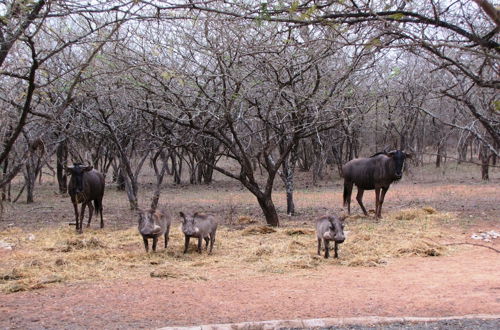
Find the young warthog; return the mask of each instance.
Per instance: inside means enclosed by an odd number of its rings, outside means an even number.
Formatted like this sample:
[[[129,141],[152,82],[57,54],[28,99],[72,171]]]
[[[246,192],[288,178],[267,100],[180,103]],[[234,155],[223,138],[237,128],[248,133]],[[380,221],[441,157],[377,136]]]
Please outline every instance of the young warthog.
[[[171,220],[169,216],[164,211],[160,210],[139,210],[138,229],[143,238],[145,248],[147,253],[149,250],[148,243],[148,239],[151,238],[153,239],[153,243],[152,250],[156,252],[157,241],[160,236],[164,235],[165,243],[165,248],[167,248],[168,243]]]
[[[210,245],[209,254],[211,254],[213,247],[218,223],[215,217],[211,214],[196,213],[192,214],[185,214],[182,212],[179,213],[182,218],[182,230],[185,236],[185,244],[184,253],[186,253],[188,249],[189,241],[191,237],[197,237],[198,239],[197,251],[201,254],[202,240],[203,238],[206,243],[205,249],[207,249],[210,240]]]
[[[320,218],[316,221],[316,229],[318,244],[318,255],[320,255],[321,245],[321,241],[325,242],[324,243],[325,253],[325,258],[329,258],[329,241],[333,240],[335,242],[334,251],[335,252],[334,257],[338,259],[338,244],[343,243],[345,239],[345,236],[343,230],[344,226],[344,222],[345,216],[340,217],[333,215],[327,215]]]

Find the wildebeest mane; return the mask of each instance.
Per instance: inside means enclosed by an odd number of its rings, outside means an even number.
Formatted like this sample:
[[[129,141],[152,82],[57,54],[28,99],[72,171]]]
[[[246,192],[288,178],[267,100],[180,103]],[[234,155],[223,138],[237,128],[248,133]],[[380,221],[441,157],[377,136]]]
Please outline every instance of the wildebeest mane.
[[[387,155],[387,151],[383,150],[385,151],[381,151],[376,153],[369,157],[370,158],[372,158],[381,154],[386,155]]]

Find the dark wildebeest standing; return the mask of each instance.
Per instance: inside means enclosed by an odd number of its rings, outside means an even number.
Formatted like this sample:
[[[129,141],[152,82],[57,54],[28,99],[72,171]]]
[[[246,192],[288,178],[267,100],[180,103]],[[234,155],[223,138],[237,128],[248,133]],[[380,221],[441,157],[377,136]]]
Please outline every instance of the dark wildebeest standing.
[[[344,179],[344,187],[343,198],[344,206],[348,206],[348,214],[350,214],[350,204],[353,185],[357,185],[358,191],[356,198],[364,214],[368,214],[362,202],[364,190],[371,190],[375,189],[376,205],[375,216],[377,219],[381,217],[381,210],[385,195],[391,183],[401,179],[403,171],[405,158],[410,158],[410,155],[401,150],[394,150],[388,152],[384,151],[375,154],[369,158],[362,158],[354,159],[346,163],[342,168],[342,172]]]
[[[210,214],[199,213],[197,212],[193,214],[180,212],[179,214],[182,218],[182,230],[185,236],[185,244],[184,253],[186,253],[188,249],[190,237],[194,237],[198,238],[197,251],[201,254],[202,240],[204,239],[206,243],[205,249],[207,249],[210,240],[210,245],[209,254],[211,254],[213,247],[218,223],[214,215]]]
[[[102,202],[104,193],[105,183],[104,175],[97,171],[91,166],[85,166],[82,164],[76,163],[74,166],[66,167],[66,170],[72,175],[68,185],[68,191],[72,201],[74,208],[76,223],[76,230],[79,234],[83,232],[82,227],[84,216],[85,207],[88,206],[89,210],[89,217],[87,227],[90,226],[94,208],[92,205],[93,200],[96,212],[96,213],[100,213],[100,227],[103,228],[104,226],[102,210],[103,209]],[[79,216],[78,207],[79,202],[82,204],[81,210]]]
[[[151,238],[153,239],[153,243],[152,248],[153,252],[156,251],[157,241],[160,236],[164,236],[165,244],[166,249],[168,244],[169,238],[169,233],[171,224],[171,220],[165,211],[159,210],[153,210],[151,209],[146,211],[144,210],[139,210],[138,229],[143,238],[144,245],[147,253],[149,250],[148,243],[148,239]]]
[[[334,258],[338,258],[338,244],[344,243],[345,237],[344,232],[343,232],[345,216],[341,217],[333,215],[327,215],[320,218],[316,221],[316,230],[318,245],[318,250],[317,252],[320,256],[321,246],[321,242],[324,241],[325,254],[325,258],[329,258],[329,242],[333,240],[335,244],[334,247]]]

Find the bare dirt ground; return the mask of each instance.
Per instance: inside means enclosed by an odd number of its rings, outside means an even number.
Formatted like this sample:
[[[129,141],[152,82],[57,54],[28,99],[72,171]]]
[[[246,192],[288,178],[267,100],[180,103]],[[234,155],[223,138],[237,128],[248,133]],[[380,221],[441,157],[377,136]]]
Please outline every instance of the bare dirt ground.
[[[338,264],[329,264],[324,267],[281,274],[243,275],[211,274],[200,279],[160,278],[143,277],[139,279],[127,278],[97,282],[89,281],[61,284],[38,290],[5,294],[0,292],[0,328],[38,329],[43,328],[149,328],[166,326],[284,319],[365,316],[442,316],[476,314],[500,314],[500,254],[483,246],[461,245],[452,253],[437,257],[410,257],[390,259],[386,265],[378,267],[348,267]],[[500,231],[500,180],[494,178],[489,184],[479,184],[474,181],[428,182],[422,179],[408,180],[392,187],[387,196],[383,212],[391,212],[400,208],[430,206],[440,211],[455,212],[461,223],[442,224],[454,239],[441,243],[477,243],[500,250],[500,239],[489,242],[480,242],[469,239],[472,232],[493,230]],[[237,227],[235,221],[237,214],[262,218],[252,196],[238,188],[216,184],[211,187],[177,187],[166,191],[164,205],[176,205],[176,211],[197,205],[203,209],[224,213],[225,225]],[[72,211],[68,199],[53,193],[55,187],[50,185],[44,188],[51,197],[28,206],[7,207],[4,219],[0,221],[0,230],[12,227],[37,228],[66,223],[72,220]],[[284,196],[275,198],[284,225],[309,224],[314,217],[340,205],[341,190],[338,182],[320,187],[303,187],[295,194],[300,214],[291,220],[284,215]],[[136,219],[127,208],[125,197],[109,193],[105,199],[105,220],[108,228],[127,228],[134,225]],[[373,208],[373,192],[365,192],[366,208]],[[9,257],[9,252],[0,252],[0,261]],[[353,212],[360,213],[359,207],[354,203]],[[143,203],[149,197],[145,193]]]
[[[146,328],[177,325],[189,325],[213,323],[225,323],[258,320],[359,316],[375,315],[382,316],[441,316],[475,314],[500,314],[500,279],[499,254],[476,246],[455,256],[432,258],[407,258],[395,260],[385,267],[367,268],[352,268],[333,266],[324,271],[287,275],[278,275],[205,281],[189,281],[173,279],[144,279],[140,281],[115,281],[67,285],[36,291],[2,295],[0,305],[0,328]]]

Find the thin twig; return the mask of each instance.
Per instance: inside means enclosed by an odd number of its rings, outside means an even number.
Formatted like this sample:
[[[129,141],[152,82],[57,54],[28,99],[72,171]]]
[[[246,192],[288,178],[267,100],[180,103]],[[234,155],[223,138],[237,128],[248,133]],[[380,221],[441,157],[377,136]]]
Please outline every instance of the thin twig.
[[[500,253],[500,250],[496,249],[492,247],[480,244],[472,243],[462,242],[464,243],[454,243],[442,244],[446,246],[453,245],[471,245],[475,246],[484,247],[492,250],[498,253]]]

